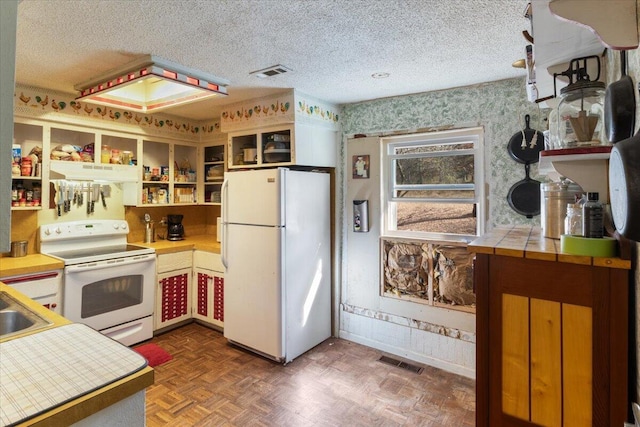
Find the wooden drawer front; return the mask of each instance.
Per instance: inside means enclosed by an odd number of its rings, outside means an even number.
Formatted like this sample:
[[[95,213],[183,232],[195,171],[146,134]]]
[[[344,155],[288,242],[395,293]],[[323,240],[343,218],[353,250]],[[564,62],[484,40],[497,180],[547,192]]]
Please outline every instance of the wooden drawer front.
[[[215,253],[203,251],[194,251],[193,258],[193,263],[194,267],[199,268],[220,272],[224,272],[224,267],[221,261],[221,255]]]
[[[162,300],[162,311],[161,318],[163,322],[186,315],[188,308],[188,284],[188,273],[181,274],[165,278],[160,281]]]
[[[171,271],[184,268],[191,268],[192,264],[192,251],[182,251],[182,252],[163,254],[158,255],[157,260],[157,272],[160,273]]]
[[[592,308],[508,294],[502,294],[502,412],[510,416],[542,426],[592,426]]]

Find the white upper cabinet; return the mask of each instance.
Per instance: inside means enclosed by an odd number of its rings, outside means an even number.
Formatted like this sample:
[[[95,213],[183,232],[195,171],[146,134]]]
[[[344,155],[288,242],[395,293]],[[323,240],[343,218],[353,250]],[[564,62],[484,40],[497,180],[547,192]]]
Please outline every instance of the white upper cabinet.
[[[548,6],[554,15],[585,26],[595,33],[604,46],[617,50],[629,50],[637,48],[639,43],[638,38],[636,0],[551,0]]]

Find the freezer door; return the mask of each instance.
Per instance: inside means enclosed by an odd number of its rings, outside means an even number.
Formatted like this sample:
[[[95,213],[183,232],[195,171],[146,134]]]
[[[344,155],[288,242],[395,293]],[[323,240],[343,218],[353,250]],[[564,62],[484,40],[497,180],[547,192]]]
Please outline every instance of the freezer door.
[[[224,216],[223,220],[228,223],[276,226],[284,225],[284,213],[282,196],[284,184],[284,169],[236,171],[227,173],[226,181],[225,198],[223,202]]]
[[[245,225],[227,224],[225,230],[225,254],[227,261],[224,292],[224,336],[228,339],[278,360],[284,358],[283,329],[282,257],[283,229],[278,227],[250,226]]]

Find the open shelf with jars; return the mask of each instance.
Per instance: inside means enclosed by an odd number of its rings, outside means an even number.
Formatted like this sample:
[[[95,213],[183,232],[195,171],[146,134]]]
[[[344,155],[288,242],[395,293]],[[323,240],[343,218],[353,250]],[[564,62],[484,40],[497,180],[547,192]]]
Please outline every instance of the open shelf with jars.
[[[44,128],[40,125],[21,123],[16,122],[14,126],[14,133],[12,155],[12,198],[11,202],[12,210],[38,210],[42,208],[43,201],[42,184]]]
[[[142,168],[141,195],[138,203],[145,206],[154,205],[181,205],[188,204],[192,205],[197,203],[198,184],[195,166],[198,160],[198,151],[196,145],[157,141],[144,140],[142,144]]]
[[[225,170],[225,147],[223,142],[222,144],[210,145],[203,147],[203,174],[204,178],[203,187],[203,195],[202,199],[203,203],[217,205],[221,203],[221,193]]]

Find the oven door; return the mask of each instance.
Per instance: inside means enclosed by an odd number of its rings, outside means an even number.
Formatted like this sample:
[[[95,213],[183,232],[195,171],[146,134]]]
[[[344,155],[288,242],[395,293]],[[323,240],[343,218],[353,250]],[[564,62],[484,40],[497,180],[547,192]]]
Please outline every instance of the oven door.
[[[63,315],[71,321],[85,324],[99,331],[145,317],[153,315],[156,263],[155,253],[131,257],[127,257],[68,266],[65,267],[63,294]]]

